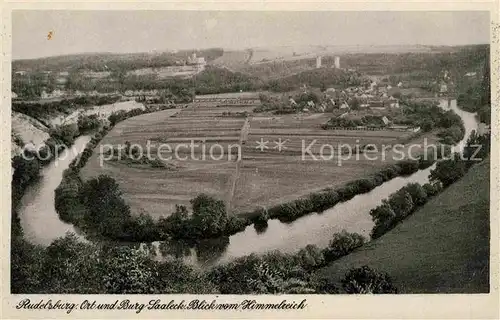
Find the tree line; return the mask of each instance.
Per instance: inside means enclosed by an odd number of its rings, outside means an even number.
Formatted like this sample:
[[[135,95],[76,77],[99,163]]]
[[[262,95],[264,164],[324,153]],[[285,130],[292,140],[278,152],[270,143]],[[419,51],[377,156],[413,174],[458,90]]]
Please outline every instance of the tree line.
[[[58,101],[37,102],[17,101],[12,103],[12,109],[13,111],[22,113],[39,120],[43,122],[43,119],[46,119],[52,116],[56,116],[61,113],[65,114],[69,114],[75,110],[82,107],[97,106],[112,104],[118,101],[121,97],[117,96],[81,96],[83,97],[65,98]]]
[[[353,251],[363,244],[364,240],[360,235],[344,232],[334,234],[328,247],[322,250],[312,245],[307,246],[294,254],[275,252],[262,255],[253,254],[206,270],[198,270],[177,260],[158,261],[151,258],[147,251],[131,246],[123,246],[101,242],[81,242],[72,234],[55,240],[46,248],[29,243],[21,237],[12,238],[11,261],[11,293],[50,294],[160,294],[188,293],[193,294],[298,294],[315,293],[319,294],[358,293],[396,293],[397,289],[388,275],[365,266],[349,270],[339,284],[314,276],[313,271],[340,257]]]

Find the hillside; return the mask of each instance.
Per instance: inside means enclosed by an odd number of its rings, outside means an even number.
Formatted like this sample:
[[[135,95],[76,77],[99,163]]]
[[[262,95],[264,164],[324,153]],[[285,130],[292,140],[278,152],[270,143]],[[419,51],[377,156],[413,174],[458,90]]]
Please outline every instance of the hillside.
[[[37,120],[24,114],[12,111],[12,115],[11,126],[12,124],[11,143],[12,148],[11,153],[11,157],[19,153],[25,144],[32,144],[36,147],[43,145],[45,141],[49,138],[48,129],[47,127]]]
[[[388,273],[401,293],[480,293],[489,292],[489,190],[490,164],[488,159],[473,167],[463,178],[432,200],[395,228],[380,238],[367,244],[357,251],[336,261],[317,272],[316,277],[326,278],[337,284],[350,268],[366,265]]]
[[[236,70],[247,64],[252,54],[248,49],[244,51],[225,51],[222,55],[211,62],[210,64],[214,65],[214,66],[227,68],[231,70]]]
[[[201,50],[185,50],[173,52],[155,52],[133,53],[86,53],[70,55],[56,56],[34,59],[13,60],[11,68],[15,71],[19,70],[44,71],[54,71],[76,70],[80,69],[98,71],[105,71],[122,69],[123,70],[132,70],[141,68],[170,66],[175,65],[177,61],[185,59],[195,51],[199,57],[204,57],[209,62],[223,55],[223,49],[217,48],[209,48]]]

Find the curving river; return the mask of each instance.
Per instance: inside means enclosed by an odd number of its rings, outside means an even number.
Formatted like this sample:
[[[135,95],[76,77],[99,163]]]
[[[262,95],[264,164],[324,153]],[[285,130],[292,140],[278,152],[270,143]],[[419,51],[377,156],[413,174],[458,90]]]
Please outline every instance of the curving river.
[[[338,232],[344,229],[350,232],[356,232],[368,237],[373,225],[369,211],[380,204],[382,200],[409,183],[414,182],[422,184],[427,183],[429,174],[433,166],[406,177],[399,177],[386,182],[368,193],[356,196],[350,200],[336,205],[320,214],[311,214],[300,218],[291,223],[282,223],[277,220],[269,220],[267,229],[258,231],[253,226],[249,226],[243,231],[228,238],[203,241],[194,248],[178,243],[155,243],[151,245],[154,253],[159,256],[167,257],[174,256],[194,265],[204,267],[224,262],[253,253],[263,253],[275,250],[286,252],[295,252],[309,244],[314,244],[320,247],[327,246],[333,233]],[[62,180],[62,173],[77,154],[83,150],[90,137],[82,136],[77,139],[73,147],[62,154],[59,159],[43,169],[40,181],[30,187],[22,199],[19,210],[22,225],[26,239],[37,244],[47,245],[56,238],[63,236],[68,232],[75,232],[73,226],[60,221],[54,206],[54,191]],[[441,100],[441,107],[452,110],[462,117],[466,130],[464,139],[455,147],[457,151],[464,146],[471,132],[477,129],[478,123],[474,114],[459,109],[456,104],[456,100]]]
[[[41,179],[28,187],[20,202],[18,209],[19,215],[25,238],[30,242],[43,245],[48,245],[54,240],[65,235],[68,231],[78,234],[73,225],[61,221],[55,209],[55,190],[62,181],[63,171],[68,168],[71,161],[81,153],[91,138],[90,136],[79,136],[75,141],[72,147],[63,151],[56,159],[41,170]]]

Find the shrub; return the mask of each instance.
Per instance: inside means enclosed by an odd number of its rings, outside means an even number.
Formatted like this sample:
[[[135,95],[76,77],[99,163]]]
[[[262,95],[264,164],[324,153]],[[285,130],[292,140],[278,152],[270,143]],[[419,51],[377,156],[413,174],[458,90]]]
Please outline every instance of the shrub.
[[[425,190],[420,184],[416,183],[411,183],[401,189],[409,193],[411,197],[414,204],[418,206],[420,206],[426,203],[427,201],[427,194]]]
[[[257,210],[256,216],[253,222],[256,224],[265,225],[267,225],[267,222],[270,218],[268,213],[266,209],[261,208]]]
[[[101,121],[100,123],[99,117],[95,114],[91,114],[93,115],[80,115],[77,121],[78,130],[81,132],[85,132],[90,130],[97,129],[100,125]]]
[[[303,268],[307,270],[311,270],[323,266],[325,263],[325,258],[323,253],[317,246],[309,244],[304,248],[301,249],[297,254],[300,264]]]
[[[465,173],[467,168],[465,162],[461,160],[459,156],[455,155],[450,159],[443,160],[437,163],[436,168],[431,171],[430,178],[430,182],[441,182],[443,185],[443,187],[447,187],[462,177]]]
[[[410,214],[414,207],[413,199],[409,193],[405,189],[401,189],[395,193],[394,193],[389,196],[388,203],[394,211],[398,220],[402,220],[403,219]]]
[[[418,171],[419,167],[419,165],[418,161],[412,160],[404,160],[399,162],[398,161],[397,166],[401,169],[400,174],[404,176],[406,175],[410,175]]]
[[[367,266],[361,266],[363,267],[350,269],[341,281],[343,290],[349,294],[374,294],[397,293],[397,288],[392,284],[392,280],[387,273],[380,273],[375,270],[370,268]]]
[[[427,183],[423,185],[423,187],[428,197],[431,197],[437,195],[441,190],[442,189],[440,183],[436,183],[430,184],[432,183]]]
[[[150,160],[150,163],[151,167],[156,168],[163,168],[167,167],[165,163],[159,159],[155,159],[157,158]]]
[[[343,229],[340,233],[335,233],[330,241],[329,245],[324,251],[324,255],[327,262],[330,262],[348,254],[357,248],[361,247],[365,243],[365,239],[363,236],[356,233],[350,233]]]

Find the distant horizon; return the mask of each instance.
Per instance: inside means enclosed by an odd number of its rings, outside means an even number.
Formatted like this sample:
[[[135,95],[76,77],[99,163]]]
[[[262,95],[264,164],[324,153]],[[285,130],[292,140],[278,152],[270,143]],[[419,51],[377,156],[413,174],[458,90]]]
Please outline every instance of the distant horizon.
[[[47,58],[61,56],[93,54],[131,54],[220,48],[230,52],[254,48],[265,48],[319,46],[341,47],[434,46],[458,46],[490,44],[490,17],[487,11],[406,12],[402,11],[315,12],[233,11],[38,11],[20,10],[12,12],[12,60],[21,60]],[[47,34],[52,31],[52,40],[47,40]]]
[[[259,47],[235,48],[212,47],[200,48],[195,49],[193,48],[170,49],[146,51],[130,52],[111,52],[109,51],[81,52],[65,54],[60,54],[48,56],[42,56],[34,58],[26,58],[12,59],[12,61],[31,60],[54,58],[67,56],[90,55],[98,55],[102,54],[117,55],[138,54],[142,54],[165,53],[175,51],[187,51],[196,50],[201,51],[211,49],[221,49],[225,51],[242,51],[250,49],[266,49],[273,48],[273,46],[263,46]],[[482,43],[454,44],[445,45],[433,44],[395,44],[373,45],[326,45],[304,45],[302,46],[319,47],[325,46],[330,47],[334,46],[339,47],[380,47],[410,47],[414,46],[431,47],[461,47],[468,46],[491,45],[487,42]],[[285,45],[281,46],[274,46],[274,48],[283,47],[288,47]],[[341,54],[354,54],[347,52],[342,52]],[[377,52],[381,54],[385,52]],[[336,54],[332,52],[331,55]]]

